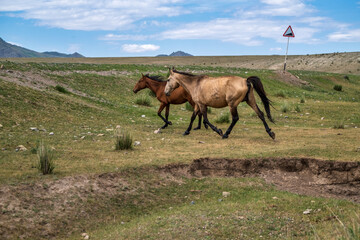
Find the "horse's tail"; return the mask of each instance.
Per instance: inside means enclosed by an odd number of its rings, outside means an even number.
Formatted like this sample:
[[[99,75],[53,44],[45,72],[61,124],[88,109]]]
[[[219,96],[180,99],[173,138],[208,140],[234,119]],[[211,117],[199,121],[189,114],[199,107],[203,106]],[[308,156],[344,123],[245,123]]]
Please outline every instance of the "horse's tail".
[[[252,84],[252,85],[257,93],[260,97],[264,106],[268,119],[272,122],[274,122],[274,120],[273,120],[270,112],[270,108],[271,102],[268,97],[267,97],[263,87],[263,85],[260,79],[256,76],[251,76],[247,78],[247,82]]]

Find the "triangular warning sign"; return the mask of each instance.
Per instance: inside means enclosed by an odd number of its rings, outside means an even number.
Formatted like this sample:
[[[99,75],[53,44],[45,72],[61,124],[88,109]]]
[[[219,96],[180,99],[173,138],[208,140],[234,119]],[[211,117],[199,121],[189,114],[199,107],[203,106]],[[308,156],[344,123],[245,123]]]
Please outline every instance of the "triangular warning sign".
[[[290,25],[289,26],[285,32],[284,32],[283,36],[286,37],[295,37],[294,33]]]

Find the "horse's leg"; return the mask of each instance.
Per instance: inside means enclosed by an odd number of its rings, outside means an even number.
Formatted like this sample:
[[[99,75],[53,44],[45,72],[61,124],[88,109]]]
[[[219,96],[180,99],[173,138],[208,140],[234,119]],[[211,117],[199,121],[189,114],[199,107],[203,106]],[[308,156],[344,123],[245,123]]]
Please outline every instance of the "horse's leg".
[[[210,126],[210,128],[221,136],[223,136],[223,133],[221,129],[219,129],[210,123],[207,117],[207,106],[203,105],[201,105],[200,108],[200,110],[202,114],[204,119],[203,122],[206,127],[206,125]]]
[[[167,127],[169,123],[168,123],[167,119],[164,118],[161,114],[161,113],[163,110],[163,109],[168,105],[162,102],[161,103],[161,104],[158,110],[158,113],[157,113],[160,118],[165,122],[165,125],[161,127],[163,129]]]
[[[249,100],[247,100],[247,104],[256,112],[258,116],[262,121],[266,130],[266,131],[272,139],[275,139],[275,133],[271,131],[271,130],[265,120],[264,114],[259,108],[255,101],[255,97],[251,98],[249,96]]]
[[[230,111],[232,116],[232,122],[226,132],[222,137],[223,139],[228,138],[228,136],[231,132],[234,126],[239,119],[237,108],[238,107],[230,107]]]
[[[168,125],[172,125],[172,122],[170,121],[168,121],[169,113],[170,104],[169,104],[165,106],[167,107],[166,108],[165,117]]]
[[[196,117],[199,112],[199,109],[197,105],[195,105],[193,113],[191,117],[191,120],[189,125],[187,129],[183,134],[184,135],[189,135],[192,128],[193,123]]]

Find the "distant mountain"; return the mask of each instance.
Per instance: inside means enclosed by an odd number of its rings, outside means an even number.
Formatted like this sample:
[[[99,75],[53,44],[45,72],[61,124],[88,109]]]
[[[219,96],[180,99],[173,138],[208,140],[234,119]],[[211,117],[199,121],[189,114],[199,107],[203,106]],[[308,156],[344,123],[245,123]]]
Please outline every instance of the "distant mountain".
[[[0,58],[6,58],[27,57],[29,58],[34,57],[39,57],[44,58],[48,57],[73,58],[79,58],[84,57],[84,56],[76,52],[72,54],[67,54],[55,52],[44,52],[42,53],[31,50],[15,45],[8,43],[1,38],[0,39]]]
[[[163,54],[158,55],[155,57],[164,57],[171,56],[169,57],[176,56],[193,56],[193,55],[186,53],[182,51],[176,51],[178,52],[174,52],[169,55]]]

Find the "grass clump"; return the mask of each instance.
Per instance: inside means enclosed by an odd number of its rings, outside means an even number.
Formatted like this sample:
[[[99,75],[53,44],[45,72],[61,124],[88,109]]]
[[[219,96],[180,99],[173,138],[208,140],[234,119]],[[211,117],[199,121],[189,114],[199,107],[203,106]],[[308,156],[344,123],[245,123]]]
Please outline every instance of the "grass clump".
[[[42,141],[41,141],[39,146],[38,149],[38,161],[37,168],[43,175],[50,174],[52,173],[55,167],[54,164],[53,157],[54,155],[52,150]]]
[[[189,111],[193,111],[194,109],[190,103],[188,102],[186,102],[185,105],[185,109]]]
[[[156,97],[156,93],[151,90],[148,90],[148,96],[152,97]]]
[[[303,97],[300,99],[300,103],[305,103],[305,99]]]
[[[217,123],[230,123],[229,113],[225,113],[227,114],[224,114],[218,117],[215,121]]]
[[[337,91],[342,91],[342,85],[336,85],[332,88]]]
[[[56,85],[55,88],[57,91],[62,93],[66,94],[70,93],[67,89],[62,86],[58,85]]]
[[[290,105],[289,107],[288,102],[287,104],[286,102],[282,104],[281,109],[280,107],[281,112],[285,113],[290,111]]]
[[[115,150],[131,150],[132,148],[132,143],[133,141],[131,136],[130,133],[124,130],[117,130],[115,133]]]
[[[300,105],[296,105],[294,109],[296,112],[301,112],[301,110],[299,106]]]
[[[345,128],[344,125],[344,120],[342,120],[338,122],[332,127],[335,129],[344,129]]]
[[[142,95],[136,99],[135,102],[136,104],[144,106],[151,106],[151,100],[148,96],[144,95]]]
[[[281,90],[282,91],[277,91],[279,92],[275,93],[275,96],[283,98],[287,98],[286,97],[285,91]]]

